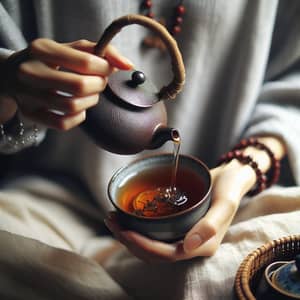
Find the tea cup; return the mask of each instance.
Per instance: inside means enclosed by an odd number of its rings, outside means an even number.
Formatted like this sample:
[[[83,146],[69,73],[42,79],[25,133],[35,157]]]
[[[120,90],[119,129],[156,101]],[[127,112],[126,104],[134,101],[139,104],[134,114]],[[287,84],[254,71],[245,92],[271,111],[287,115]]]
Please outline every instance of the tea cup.
[[[152,178],[164,177],[162,181],[171,183],[172,174],[166,175],[161,170],[168,170],[172,173],[174,170],[174,154],[160,154],[141,158],[118,170],[112,177],[108,185],[108,198],[116,209],[118,221],[124,228],[138,232],[153,239],[168,242],[173,242],[182,239],[185,235],[192,227],[196,223],[204,216],[210,207],[211,197],[212,181],[209,169],[203,162],[195,157],[186,155],[179,155],[175,184],[187,197],[188,201],[194,201],[174,212],[164,215],[152,216],[142,215],[124,208],[125,196],[124,192],[129,185],[134,185],[146,173],[152,174]],[[139,184],[137,183],[137,187],[131,197],[136,197],[141,191],[138,190]],[[145,180],[147,184],[147,178]]]

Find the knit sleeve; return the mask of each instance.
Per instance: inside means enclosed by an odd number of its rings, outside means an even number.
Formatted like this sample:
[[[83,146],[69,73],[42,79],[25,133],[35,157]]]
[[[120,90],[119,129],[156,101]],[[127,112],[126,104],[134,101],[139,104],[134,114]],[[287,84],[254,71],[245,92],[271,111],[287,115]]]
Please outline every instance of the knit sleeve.
[[[277,136],[285,142],[287,150],[287,155],[289,162],[295,181],[300,185],[300,103],[300,73],[299,73],[277,81],[266,83],[263,87],[259,102],[254,111],[248,127],[245,133],[245,136],[268,134]]]
[[[266,78],[261,90],[257,104],[254,110],[248,126],[244,135],[246,136],[266,134],[274,135],[280,137],[286,144],[288,160],[295,181],[300,185],[300,83],[300,44],[299,40],[300,32],[300,20],[299,16],[300,8],[300,2],[291,0],[293,1],[281,1],[278,8],[278,13],[276,25],[274,31],[269,63],[266,73]]]

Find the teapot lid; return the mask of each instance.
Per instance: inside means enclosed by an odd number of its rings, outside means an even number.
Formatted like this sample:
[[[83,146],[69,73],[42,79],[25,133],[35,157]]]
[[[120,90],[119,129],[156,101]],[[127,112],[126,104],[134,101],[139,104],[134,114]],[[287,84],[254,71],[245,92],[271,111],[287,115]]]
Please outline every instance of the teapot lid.
[[[300,255],[297,255],[295,260],[287,263],[277,269],[274,273],[272,277],[273,281],[277,288],[279,288],[281,292],[288,295],[293,298],[298,299],[300,299]]]
[[[107,88],[109,89],[109,92],[118,97],[120,100],[132,105],[138,107],[144,108],[149,107],[160,100],[158,96],[158,90],[149,79],[147,79],[144,73],[140,71],[134,70],[128,71],[120,71],[116,72],[109,76]]]

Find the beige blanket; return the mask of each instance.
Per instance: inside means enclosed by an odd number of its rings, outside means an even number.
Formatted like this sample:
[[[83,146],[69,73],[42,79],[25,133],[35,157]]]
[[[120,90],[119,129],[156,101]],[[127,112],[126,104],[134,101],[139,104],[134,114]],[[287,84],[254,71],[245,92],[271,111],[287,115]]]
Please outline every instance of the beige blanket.
[[[32,177],[20,181],[0,192],[0,299],[62,299],[66,300],[91,299],[113,300],[118,299],[159,299],[185,300],[202,299],[232,299],[234,277],[240,263],[247,254],[269,240],[292,234],[299,234],[300,206],[300,187],[290,188],[275,187],[264,192],[249,202],[245,200],[217,253],[212,257],[170,264],[150,265],[144,263],[131,255],[121,246],[108,236],[103,236],[102,212],[98,211],[85,200],[69,193],[57,185],[42,179]]]

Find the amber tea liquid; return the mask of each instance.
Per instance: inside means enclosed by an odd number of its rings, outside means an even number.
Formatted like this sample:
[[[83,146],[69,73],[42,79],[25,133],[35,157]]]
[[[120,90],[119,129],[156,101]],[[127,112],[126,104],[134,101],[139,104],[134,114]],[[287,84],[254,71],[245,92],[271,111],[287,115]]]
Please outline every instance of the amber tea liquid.
[[[172,164],[159,166],[146,170],[142,171],[137,175],[129,179],[124,186],[120,187],[118,197],[120,207],[127,212],[140,216],[149,217],[160,217],[174,214],[193,206],[205,195],[205,186],[202,178],[192,170],[180,165],[179,158],[180,139],[178,135],[178,139],[174,141],[174,156]]]
[[[172,176],[173,166],[163,166],[140,172],[138,175],[128,180],[126,184],[120,188],[118,196],[120,207],[124,210],[131,213],[139,215],[138,209],[142,210],[140,215],[148,217],[158,217],[173,214],[192,206],[198,202],[205,194],[205,186],[202,178],[197,174],[191,170],[179,167],[176,179],[176,187],[188,197],[188,201],[182,205],[177,206],[162,202],[157,202],[157,208],[150,209],[153,198],[157,193],[155,193],[150,191],[155,191],[160,187],[169,187]],[[149,194],[148,197],[142,197],[141,202],[136,201],[137,197],[143,193],[147,193],[148,190]],[[149,209],[142,209],[148,206],[150,206]]]

